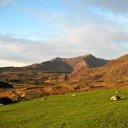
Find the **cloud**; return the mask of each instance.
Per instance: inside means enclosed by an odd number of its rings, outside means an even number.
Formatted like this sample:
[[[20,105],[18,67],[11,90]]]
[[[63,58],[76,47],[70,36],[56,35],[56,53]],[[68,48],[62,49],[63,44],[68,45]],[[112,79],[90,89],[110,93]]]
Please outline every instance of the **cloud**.
[[[64,32],[64,36],[62,37],[50,37],[43,40],[34,41],[32,40],[20,38],[13,37],[9,35],[0,35],[0,63],[2,67],[4,62],[5,66],[16,66],[14,65],[21,66],[31,64],[33,63],[45,61],[53,58],[58,56],[61,57],[73,57],[90,53],[93,54],[98,57],[109,59],[121,56],[122,55],[127,53],[128,49],[128,31],[124,30],[121,25],[110,23],[109,24],[90,22],[92,23],[85,23],[85,24],[78,27],[71,28],[66,26],[65,28],[63,25]]]
[[[126,0],[110,0],[112,1],[108,0],[96,0],[98,1],[94,0],[88,0],[90,1],[86,0],[82,0],[86,7],[87,6],[94,6],[104,9],[112,11],[116,13],[128,13],[128,1]]]
[[[81,27],[73,29],[67,29],[66,34],[67,34],[68,42],[70,42],[72,49],[83,49],[92,53],[95,55],[106,58],[113,58],[119,56],[123,55],[121,54],[126,54],[128,50],[128,32],[127,32],[119,26],[113,24],[109,24],[93,23],[94,24],[87,23],[89,24],[82,25]]]
[[[0,58],[0,65],[1,67],[14,66],[20,67],[28,65],[29,63],[28,64],[23,62],[14,61],[8,60],[1,60]]]
[[[98,22],[102,23],[111,22],[118,24],[119,24],[128,28],[128,19],[127,15],[123,15],[128,13],[128,7],[127,9],[128,3],[128,1],[126,0],[121,0],[123,1],[117,0],[110,1],[108,0],[81,0],[73,2],[75,1],[73,0],[61,0],[61,2],[65,5],[66,11],[64,10],[58,11],[60,12],[50,9],[43,9],[35,10],[31,8],[28,8],[24,10],[25,13],[33,16],[37,19],[48,23],[58,27],[69,27],[67,28],[79,27],[83,25],[85,25],[85,23]],[[68,4],[68,9],[67,7]]]
[[[68,18],[69,19],[73,19],[72,21],[75,22],[74,20],[74,15],[73,15],[68,12],[60,11],[60,12],[48,9],[49,10],[41,9],[38,10],[30,8],[25,8],[27,9],[23,9],[22,12],[31,16],[32,16],[37,19],[44,22],[51,24],[55,26],[56,24],[56,26],[69,25],[71,26],[71,24],[69,20],[65,20]]]
[[[59,12],[51,10],[38,10],[28,9],[23,12],[33,16],[38,20],[45,22],[51,25],[51,24],[55,26],[55,28],[61,30],[56,37],[53,31],[53,36],[48,37],[41,40],[36,40],[36,41],[28,39],[21,37],[20,38],[9,35],[0,35],[0,66],[21,66],[48,60],[58,56],[61,57],[73,57],[90,53],[98,57],[109,59],[117,57],[127,53],[128,49],[128,18],[123,13],[127,14],[127,10],[126,6],[128,2],[124,0],[120,1],[116,0],[111,1],[111,5],[108,0],[91,0],[87,1],[83,0],[80,0],[79,5],[72,6],[72,9],[65,12],[64,10]],[[96,11],[95,8],[91,8],[95,10],[93,11],[87,8],[95,7],[109,11]],[[70,5],[74,2],[74,0],[70,0]],[[75,12],[70,11],[75,8]],[[69,1],[67,0],[67,5]],[[123,4],[125,4],[123,8]]]
[[[124,14],[128,13],[128,0],[79,0],[76,2],[77,1],[73,2],[75,1],[73,0],[68,1],[70,0],[61,0],[64,4],[69,6],[71,7],[75,7],[81,9],[80,7],[89,8],[98,8],[114,12],[115,13],[124,13]]]
[[[14,2],[14,0],[0,0],[0,6],[4,6],[8,4],[10,4]]]
[[[66,50],[68,47],[67,43],[61,39],[57,38],[49,38],[46,40],[33,41],[31,40],[19,38],[15,38],[9,35],[0,35],[0,60],[1,60],[0,62],[3,63],[3,60],[7,60],[5,62],[5,67],[8,61],[9,62],[15,62],[13,63],[8,64],[8,66],[14,66],[11,64],[16,64],[18,62],[19,64],[17,65],[26,65],[38,62],[42,62],[43,61],[48,60],[59,55],[60,55],[61,49]]]

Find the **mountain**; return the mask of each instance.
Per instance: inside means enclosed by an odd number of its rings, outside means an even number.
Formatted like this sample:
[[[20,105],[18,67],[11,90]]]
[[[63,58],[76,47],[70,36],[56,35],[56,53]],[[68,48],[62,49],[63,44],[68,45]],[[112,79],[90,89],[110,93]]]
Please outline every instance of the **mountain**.
[[[87,69],[92,68],[96,68],[104,65],[108,63],[108,60],[97,58],[94,56],[90,54],[86,55],[72,58],[62,58],[58,57],[46,62],[38,63],[30,65],[23,67],[10,67],[0,68],[0,80],[3,81],[8,82],[12,84],[29,84],[29,85],[33,84],[40,85],[44,85],[48,83],[57,84],[56,82],[59,81],[60,78],[63,78],[60,80],[64,81],[65,79],[65,75],[72,73],[72,72],[76,72],[80,69],[85,68]]]
[[[128,86],[128,54],[113,60],[107,60],[99,58],[96,57],[90,54],[86,55],[73,58],[60,58],[58,57],[48,61],[23,67],[10,67],[0,68],[0,97],[8,97],[12,101],[20,101],[22,100],[40,96],[56,94],[62,94],[68,92],[81,91],[85,91],[96,88],[102,87],[106,88],[111,87],[124,87]],[[9,83],[10,87],[12,84],[13,86],[9,88],[8,84],[5,83]],[[4,88],[8,88],[9,89],[4,89]],[[2,99],[3,102],[3,98]]]
[[[114,60],[108,61],[109,62],[105,65],[97,68],[84,68],[86,67],[80,68],[76,73],[75,71],[70,74],[70,81],[73,81],[78,83],[82,85],[82,84],[86,85],[99,86],[101,85],[102,86],[121,85],[128,85],[128,54],[126,55],[125,55]]]
[[[103,73],[104,71],[103,80],[107,82],[111,82],[117,84],[123,84],[121,83],[126,84],[124,83],[128,84],[128,54],[126,55],[125,55],[117,59],[113,60],[112,60],[106,65],[100,69],[101,71],[99,72]]]
[[[81,87],[92,86],[92,87],[99,86],[105,86],[124,85],[128,85],[128,54],[113,60],[107,60],[99,58],[96,57],[90,54],[86,55],[72,58],[62,58],[58,57],[48,61],[36,64],[29,65],[24,67],[12,67],[0,68],[0,81],[8,82],[12,84],[13,85],[33,85],[54,86],[58,85],[62,86],[63,85],[67,87],[68,86],[72,87],[78,85],[81,89]]]
[[[88,55],[76,57],[74,58],[60,58],[58,57],[53,59],[49,61],[43,62],[39,64],[34,64],[27,67],[28,68],[32,69],[32,68],[44,71],[51,72],[63,72],[70,73],[75,70],[75,71],[83,67],[92,68],[96,68],[104,65],[109,61],[104,59],[98,58],[97,58],[94,56],[90,54],[88,54]]]
[[[43,62],[38,64],[34,64],[26,67],[29,69],[33,69],[40,70],[46,72],[60,72],[58,73],[64,72],[68,73],[72,72],[73,68],[72,70],[72,66],[67,63],[66,62],[65,60],[67,59],[60,58],[58,57],[49,61]]]

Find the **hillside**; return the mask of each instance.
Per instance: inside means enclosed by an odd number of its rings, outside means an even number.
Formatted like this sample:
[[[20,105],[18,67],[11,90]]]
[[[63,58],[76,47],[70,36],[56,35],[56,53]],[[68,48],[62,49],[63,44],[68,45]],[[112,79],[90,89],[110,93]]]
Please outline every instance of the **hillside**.
[[[26,67],[29,69],[29,68],[32,69],[32,68],[37,69],[44,71],[51,72],[63,72],[70,73],[75,70],[77,70],[83,67],[92,68],[94,68],[99,67],[104,65],[109,61],[104,59],[98,58],[97,58],[94,56],[90,54],[88,54],[88,55],[76,57],[74,58],[62,58],[58,57],[53,59],[49,61],[43,62],[38,64],[34,64]]]
[[[65,79],[65,78],[61,78],[65,75],[69,74],[74,71],[77,71],[82,68],[96,68],[105,65],[108,61],[108,60],[97,58],[94,56],[90,54],[73,58],[60,58],[58,57],[53,59],[49,61],[44,62],[37,64],[33,64],[28,66],[22,67],[10,67],[0,68],[0,79],[1,81],[5,81],[18,84],[24,83],[28,84],[43,85],[46,83],[49,83],[56,84],[57,80],[58,82],[60,78],[64,79],[63,82]]]
[[[113,82],[116,84],[127,84],[128,86],[128,54],[126,55],[121,57],[117,59],[111,61],[106,65],[102,68],[99,70],[103,70],[101,71],[104,72],[104,76],[103,77],[104,81]]]
[[[85,56],[81,56],[74,58],[55,58],[48,62],[43,62],[40,64],[32,65],[24,67],[19,68],[15,67],[11,67],[1,68],[0,73],[0,81],[5,81],[9,83],[15,87],[12,89],[5,90],[1,90],[1,95],[0,97],[9,97],[11,100],[16,101],[20,101],[26,99],[38,97],[45,95],[50,95],[61,94],[69,92],[85,91],[92,90],[98,88],[106,88],[121,87],[128,86],[128,55],[125,55],[121,57],[114,60],[107,61],[107,60],[97,58],[91,55],[87,55]],[[65,70],[69,71],[67,67],[67,65],[73,68],[71,73],[67,72],[61,72]],[[62,70],[60,72],[50,72],[51,69],[53,71],[53,69],[58,71]],[[46,72],[47,67],[50,66],[52,67],[48,69],[50,69],[50,70]],[[60,67],[56,67],[55,64],[59,66],[60,64],[61,66]],[[6,85],[1,85],[2,87]],[[16,87],[14,86],[20,86],[18,87],[14,88]],[[52,68],[55,66],[56,68]]]
[[[108,85],[106,86],[113,85],[128,85],[128,54],[126,55],[125,55],[121,57],[114,60],[109,61],[107,64],[101,67],[97,68],[87,68],[89,69],[85,68],[86,67],[79,69],[76,73],[75,71],[71,73],[70,78],[70,80],[79,82],[80,85],[80,83],[93,85],[95,86],[96,85]]]
[[[12,67],[0,68],[0,81],[3,81],[8,82],[12,84],[19,85],[17,84],[24,85],[34,85],[55,86],[53,85],[65,86],[71,88],[74,86],[79,86],[77,87],[82,88],[88,86],[94,87],[97,86],[103,86],[128,85],[128,54],[113,60],[107,60],[99,58],[97,58],[91,54],[87,54],[89,55],[80,56],[73,58],[60,58],[58,57],[51,60],[37,64],[33,64],[28,66],[17,68],[19,67]]]

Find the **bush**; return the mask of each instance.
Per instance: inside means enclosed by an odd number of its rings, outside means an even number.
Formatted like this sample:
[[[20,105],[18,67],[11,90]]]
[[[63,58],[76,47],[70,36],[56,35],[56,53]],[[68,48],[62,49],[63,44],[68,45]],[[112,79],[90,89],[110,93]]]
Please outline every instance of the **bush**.
[[[14,87],[10,84],[5,82],[0,82],[0,88],[12,88]]]
[[[7,97],[4,97],[0,98],[0,104],[7,105],[7,104],[11,104],[12,102],[13,101],[9,98]]]

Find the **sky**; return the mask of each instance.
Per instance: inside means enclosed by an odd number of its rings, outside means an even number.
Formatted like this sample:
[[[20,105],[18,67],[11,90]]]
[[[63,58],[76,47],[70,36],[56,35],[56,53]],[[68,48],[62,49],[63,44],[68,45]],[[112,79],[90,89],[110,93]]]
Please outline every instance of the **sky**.
[[[128,53],[128,0],[35,0],[0,0],[0,67],[11,66],[25,66],[30,64],[43,62],[51,59],[57,57],[69,58],[88,54],[92,54],[97,57],[107,59],[112,59],[117,58]]]

